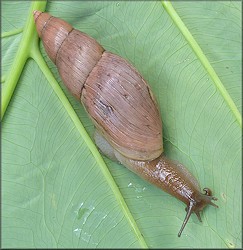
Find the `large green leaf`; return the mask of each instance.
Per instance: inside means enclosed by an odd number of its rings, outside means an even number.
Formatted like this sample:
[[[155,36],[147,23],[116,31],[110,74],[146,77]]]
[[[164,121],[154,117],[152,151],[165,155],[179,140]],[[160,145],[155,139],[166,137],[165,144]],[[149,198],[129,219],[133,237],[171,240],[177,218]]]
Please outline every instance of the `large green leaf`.
[[[62,247],[67,248],[82,247],[112,248],[119,247],[210,248],[241,247],[241,205],[242,201],[241,164],[241,8],[240,2],[227,1],[167,2],[89,1],[20,2],[7,1],[2,4],[2,139],[2,246],[16,248],[53,248]],[[201,224],[193,214],[181,238],[177,234],[185,215],[184,204],[138,177],[125,168],[100,155],[91,139],[94,128],[81,105],[66,90],[60,80],[55,67],[47,57],[41,45],[39,46],[32,16],[33,9],[46,11],[71,23],[74,27],[83,31],[94,37],[107,49],[124,57],[136,66],[151,86],[158,100],[163,120],[163,129],[165,153],[172,158],[180,161],[196,176],[202,187],[210,187],[218,199],[219,210],[209,206],[203,213]]]

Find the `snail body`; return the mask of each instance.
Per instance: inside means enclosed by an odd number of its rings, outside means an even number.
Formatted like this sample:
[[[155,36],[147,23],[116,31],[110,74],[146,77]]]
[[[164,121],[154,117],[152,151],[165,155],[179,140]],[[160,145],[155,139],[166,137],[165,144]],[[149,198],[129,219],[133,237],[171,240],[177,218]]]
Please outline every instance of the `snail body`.
[[[162,124],[159,109],[154,96],[149,86],[138,71],[129,63],[119,56],[105,50],[97,41],[86,34],[73,28],[70,24],[45,12],[34,11],[34,17],[38,34],[42,40],[46,51],[51,60],[56,64],[60,75],[64,83],[74,96],[81,101],[94,124],[96,128],[94,137],[96,144],[103,154],[114,160],[119,162],[135,173],[183,202],[187,205],[187,213],[178,235],[179,237],[193,211],[201,222],[199,211],[209,204],[217,207],[211,200],[216,200],[209,189],[204,189],[205,194],[201,194],[198,182],[183,165],[167,158],[163,155]]]

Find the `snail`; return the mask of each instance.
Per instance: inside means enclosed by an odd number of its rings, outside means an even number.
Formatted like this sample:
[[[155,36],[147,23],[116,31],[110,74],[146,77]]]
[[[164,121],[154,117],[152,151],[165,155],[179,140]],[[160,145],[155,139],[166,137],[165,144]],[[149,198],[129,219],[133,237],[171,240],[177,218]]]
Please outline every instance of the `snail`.
[[[209,188],[202,189],[206,193],[201,193],[198,182],[188,170],[181,164],[166,157],[163,152],[162,121],[157,103],[151,89],[139,72],[129,62],[117,55],[107,51],[94,39],[82,32],[73,28],[70,24],[45,12],[33,11],[34,18],[38,35],[42,39],[45,50],[52,61],[57,67],[63,82],[75,97],[80,100],[96,128],[94,135],[95,143],[102,153],[111,159],[120,163],[138,175],[186,204],[186,215],[178,235],[180,236],[192,213],[196,214],[201,222],[200,212],[208,205],[219,207],[211,201],[216,199]]]

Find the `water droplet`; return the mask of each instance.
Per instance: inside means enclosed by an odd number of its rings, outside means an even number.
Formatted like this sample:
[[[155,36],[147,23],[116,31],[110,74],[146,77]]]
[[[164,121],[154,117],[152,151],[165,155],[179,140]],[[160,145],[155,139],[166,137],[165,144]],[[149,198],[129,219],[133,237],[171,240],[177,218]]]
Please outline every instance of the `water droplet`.
[[[116,6],[119,7],[120,5],[119,1],[117,4],[116,2]]]
[[[86,232],[82,233],[81,237],[85,242],[89,242],[91,237],[91,235]]]
[[[89,209],[85,208],[79,208],[77,218],[79,220],[83,217],[85,213],[89,211]]]
[[[136,187],[135,191],[141,193],[139,192],[144,192],[146,188],[144,187],[139,186],[137,187]]]
[[[131,181],[128,185],[128,187],[130,187],[134,188],[135,192],[136,192],[140,193],[145,191],[146,189],[147,188],[140,185],[141,184],[136,184],[136,185],[131,183]]]
[[[227,240],[226,243],[229,248],[235,248],[235,244],[231,241]]]
[[[95,207],[91,205],[89,207],[85,207],[83,205],[85,204],[82,202],[79,207],[75,212],[78,220],[83,220],[83,223],[84,225],[87,219],[91,213],[95,208]]]
[[[77,228],[73,231],[77,237],[79,237],[81,233],[81,229],[79,228]]]

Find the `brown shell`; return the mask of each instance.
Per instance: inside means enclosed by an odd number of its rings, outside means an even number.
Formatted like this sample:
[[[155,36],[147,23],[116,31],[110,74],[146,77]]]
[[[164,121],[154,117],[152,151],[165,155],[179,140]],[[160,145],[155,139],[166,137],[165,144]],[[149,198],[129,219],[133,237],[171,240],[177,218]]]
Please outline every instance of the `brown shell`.
[[[57,66],[63,81],[75,97],[80,98],[91,118],[101,133],[111,144],[115,149],[128,158],[140,160],[151,160],[159,156],[163,152],[162,135],[162,124],[158,108],[153,95],[148,85],[136,69],[124,59],[119,56],[104,50],[100,44],[86,34],[74,29],[63,20],[53,17],[46,13],[35,11],[34,14],[38,34],[42,38],[44,46],[48,55]]]

